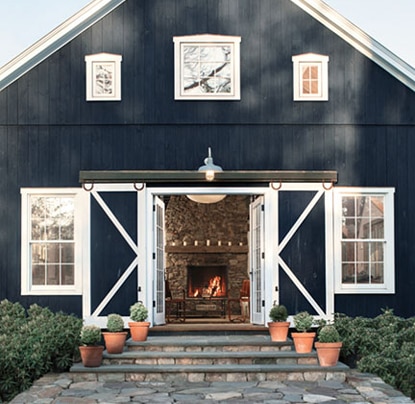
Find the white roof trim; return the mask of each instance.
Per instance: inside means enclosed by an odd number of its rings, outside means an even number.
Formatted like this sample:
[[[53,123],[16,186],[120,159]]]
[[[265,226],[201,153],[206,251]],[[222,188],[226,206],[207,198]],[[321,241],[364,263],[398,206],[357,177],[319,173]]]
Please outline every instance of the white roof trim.
[[[15,58],[0,68],[0,91],[9,85],[70,41],[124,2],[126,0],[93,0],[88,5]],[[415,92],[415,69],[338,13],[321,0],[290,0],[295,4],[336,34],[356,49],[379,65]]]
[[[74,38],[84,31],[124,2],[126,0],[93,0],[78,12],[20,54],[2,67],[0,69],[0,91],[12,83],[48,57],[53,53],[68,43]]]
[[[392,75],[415,92],[415,69],[382,45],[321,0],[290,0],[295,4],[301,8],[356,49],[383,68]]]

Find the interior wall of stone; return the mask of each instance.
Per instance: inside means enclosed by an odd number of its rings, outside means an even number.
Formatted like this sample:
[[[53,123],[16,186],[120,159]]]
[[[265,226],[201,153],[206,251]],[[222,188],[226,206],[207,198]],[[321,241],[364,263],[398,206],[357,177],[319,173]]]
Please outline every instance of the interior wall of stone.
[[[212,204],[204,204],[193,202],[183,195],[174,195],[166,199],[165,221],[166,233],[166,274],[173,296],[181,297],[182,290],[187,288],[187,266],[197,266],[226,265],[228,269],[228,297],[239,297],[242,281],[249,278],[248,245],[249,217],[249,209],[250,197],[243,195],[229,195],[222,201]]]

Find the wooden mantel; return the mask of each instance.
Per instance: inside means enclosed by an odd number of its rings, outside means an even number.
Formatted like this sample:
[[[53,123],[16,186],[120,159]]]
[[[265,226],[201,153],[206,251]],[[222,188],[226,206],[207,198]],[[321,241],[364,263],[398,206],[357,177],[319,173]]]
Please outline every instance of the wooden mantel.
[[[224,254],[228,253],[229,254],[241,254],[248,253],[248,245],[234,245],[230,246],[226,245],[218,246],[219,245],[205,246],[196,246],[192,245],[182,246],[184,245],[176,246],[170,245],[165,247],[165,252],[168,253],[191,254],[204,254],[213,253],[217,254],[219,253]]]

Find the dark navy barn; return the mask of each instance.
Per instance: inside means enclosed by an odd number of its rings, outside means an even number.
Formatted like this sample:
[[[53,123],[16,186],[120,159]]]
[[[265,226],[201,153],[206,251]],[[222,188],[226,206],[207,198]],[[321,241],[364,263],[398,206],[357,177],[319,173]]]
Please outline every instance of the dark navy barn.
[[[259,295],[251,295],[251,305],[256,298],[262,307],[251,307],[252,323],[265,323],[269,307],[276,300],[288,306],[291,315],[306,309],[321,317],[330,317],[335,312],[374,317],[388,306],[401,316],[414,316],[415,260],[411,250],[415,242],[415,218],[411,209],[415,186],[412,176],[415,171],[415,70],[353,26],[344,33],[345,20],[322,2],[303,0],[121,0],[109,1],[95,0],[75,16],[77,28],[57,27],[51,42],[31,47],[22,62],[12,61],[0,70],[0,297],[28,305],[34,302],[92,319],[116,311],[128,316],[128,307],[136,300],[143,300],[151,307],[153,323],[164,322],[164,306],[158,299],[161,277],[154,255],[168,246],[199,247],[212,239],[219,254],[245,252],[244,275],[260,288]],[[243,241],[231,240],[227,250],[218,248],[229,242],[208,232],[202,240],[190,235],[186,246],[172,236],[180,231],[167,225],[161,247],[154,235],[159,224],[150,205],[161,198],[166,214],[192,189],[201,194],[222,193],[228,195],[223,201],[208,206],[213,218],[239,195],[246,195],[246,206],[263,197],[263,218],[256,223],[248,209],[241,220],[250,222]],[[239,86],[240,94],[230,99],[228,91],[216,86],[217,95],[203,92],[200,82],[208,82],[200,71],[199,93],[175,97],[179,85],[175,69],[197,69],[194,55],[179,57],[176,53],[174,38],[190,52],[214,49],[215,57],[229,46],[231,59],[240,51],[240,58],[232,59],[229,75],[232,86]],[[66,193],[65,188],[75,200],[73,236],[35,236],[34,202]],[[208,182],[197,173],[210,146],[215,163],[236,176]],[[252,267],[252,225],[260,223],[263,248],[258,275]],[[87,63],[94,69],[107,68],[107,89],[100,89],[101,80],[86,76]],[[186,254],[196,260],[197,251],[168,252],[166,270],[171,271],[175,257],[194,266],[181,255]],[[336,172],[336,181],[310,180],[311,173]],[[216,68],[214,84],[228,79],[226,67]],[[73,248],[68,256],[44,257],[59,244],[60,251]],[[294,57],[299,56],[300,85],[295,83]],[[118,79],[121,83],[120,99],[111,100]],[[93,100],[86,101],[86,86],[93,86]],[[157,174],[175,172],[170,179],[158,180]],[[272,180],[264,181],[262,172],[274,171]],[[297,173],[294,180],[284,180],[286,171]],[[243,176],[246,171],[258,173],[258,180]],[[116,175],[131,169],[128,181]],[[189,171],[196,176],[189,182],[182,176]],[[44,281],[36,278],[37,270],[44,271]],[[118,70],[113,55],[122,56]],[[327,100],[319,91],[327,84]],[[80,183],[80,172],[85,176],[85,190]],[[302,99],[294,100],[297,85]],[[51,270],[59,274],[59,280],[53,279]],[[88,173],[99,173],[96,182]],[[178,220],[190,220],[185,212]],[[187,56],[195,63],[186,65]],[[309,205],[317,193],[319,199]]]

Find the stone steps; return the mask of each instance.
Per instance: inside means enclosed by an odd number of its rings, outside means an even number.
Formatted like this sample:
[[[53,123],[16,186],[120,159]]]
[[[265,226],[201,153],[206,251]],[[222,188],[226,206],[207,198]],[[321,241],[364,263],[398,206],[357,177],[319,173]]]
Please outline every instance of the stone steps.
[[[334,367],[326,368],[319,366],[315,350],[309,354],[299,354],[294,351],[291,339],[283,343],[271,342],[269,335],[263,334],[254,335],[248,334],[240,334],[224,335],[219,333],[215,335],[178,335],[150,336],[147,341],[139,342],[128,340],[124,352],[120,354],[108,354],[105,350],[102,367],[94,368],[85,368],[79,363],[70,368],[75,380],[161,381],[187,381],[192,382],[211,381],[225,381],[306,380],[311,381],[333,379],[340,381],[345,380],[348,367],[340,363]]]

